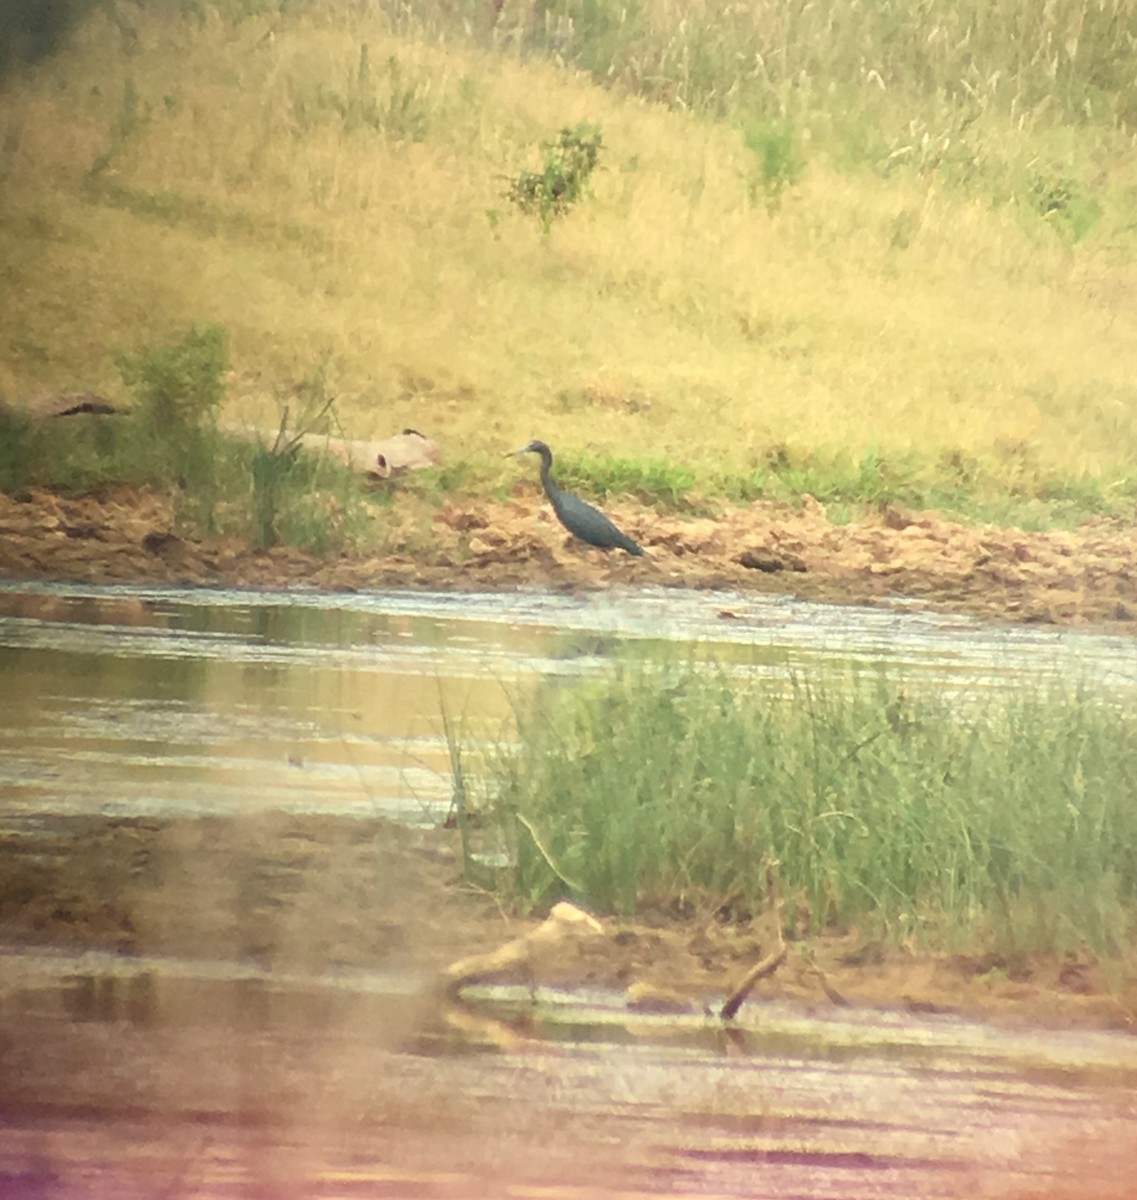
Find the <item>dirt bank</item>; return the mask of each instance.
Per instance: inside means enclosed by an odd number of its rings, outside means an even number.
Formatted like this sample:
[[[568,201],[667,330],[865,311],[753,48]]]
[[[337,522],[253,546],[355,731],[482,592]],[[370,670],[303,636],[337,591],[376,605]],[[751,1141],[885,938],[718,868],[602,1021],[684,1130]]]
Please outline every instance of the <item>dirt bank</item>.
[[[488,589],[541,585],[562,588],[587,588],[621,584],[752,590],[836,601],[870,603],[890,598],[914,598],[937,607],[1011,621],[1137,629],[1137,525],[1104,520],[1073,531],[1035,533],[952,522],[932,513],[911,513],[892,506],[844,526],[831,522],[822,506],[808,499],[801,509],[763,505],[727,509],[716,519],[683,519],[625,505],[612,506],[613,514],[649,551],[644,560],[590,550],[567,538],[533,485],[521,484],[508,502],[448,503],[426,516],[399,502],[376,517],[389,552],[320,558],[283,546],[265,552],[231,540],[193,541],[179,536],[169,502],[156,494],[113,489],[100,496],[66,499],[35,490],[17,498],[0,495],[0,578],[351,590],[387,586]]]

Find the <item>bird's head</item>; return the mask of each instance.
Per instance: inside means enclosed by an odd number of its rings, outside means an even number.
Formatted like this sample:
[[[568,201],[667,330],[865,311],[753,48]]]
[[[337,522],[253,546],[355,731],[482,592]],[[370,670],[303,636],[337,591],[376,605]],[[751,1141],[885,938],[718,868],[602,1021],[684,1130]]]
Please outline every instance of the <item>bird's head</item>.
[[[508,454],[507,457],[518,456],[527,453],[535,453],[539,455],[546,455],[551,453],[547,444],[537,439],[533,439],[524,446]]]

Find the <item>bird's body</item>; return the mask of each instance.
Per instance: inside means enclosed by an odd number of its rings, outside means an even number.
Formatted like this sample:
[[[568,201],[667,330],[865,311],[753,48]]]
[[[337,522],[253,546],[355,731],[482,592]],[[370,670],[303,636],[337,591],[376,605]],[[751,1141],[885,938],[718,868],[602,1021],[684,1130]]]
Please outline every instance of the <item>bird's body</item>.
[[[592,505],[561,489],[551,477],[552,452],[546,443],[534,440],[515,453],[537,453],[541,460],[540,477],[544,489],[560,522],[571,534],[587,544],[607,550],[620,548],[631,555],[641,556],[645,553],[636,542],[625,534],[604,514]]]

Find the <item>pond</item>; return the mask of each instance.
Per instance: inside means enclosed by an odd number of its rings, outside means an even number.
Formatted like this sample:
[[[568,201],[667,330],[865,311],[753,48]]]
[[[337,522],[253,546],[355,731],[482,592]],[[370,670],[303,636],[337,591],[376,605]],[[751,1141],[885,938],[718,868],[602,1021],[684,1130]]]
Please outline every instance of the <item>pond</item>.
[[[801,1009],[755,999],[728,1030],[711,1017],[631,1014],[613,993],[486,988],[449,1003],[431,987],[435,964],[415,954],[416,930],[454,915],[405,862],[431,864],[422,835],[446,818],[451,792],[443,714],[477,737],[509,738],[513,708],[538,684],[571,686],[616,655],[700,654],[779,688],[789,676],[848,662],[881,663],[928,686],[967,692],[1053,677],[1125,696],[1137,683],[1137,656],[1129,640],[1041,628],[992,627],[911,607],[844,608],[730,594],[660,589],[573,594],[378,593],[334,595],[21,585],[0,589],[0,914],[25,917],[26,934],[0,949],[0,1197],[263,1196],[1124,1196],[1137,1160],[1137,1042],[1125,1035],[1000,1029],[946,1015]]]
[[[1028,681],[1077,679],[1124,692],[1137,687],[1137,653],[1128,639],[1041,628],[987,626],[965,618],[891,608],[843,608],[784,599],[662,589],[571,595],[545,594],[380,593],[330,596],[191,590],[28,586],[0,589],[0,783],[9,809],[118,813],[224,812],[254,808],[386,815],[433,824],[450,803],[449,765],[442,721],[443,703],[455,724],[482,737],[509,736],[511,705],[538,681],[572,680],[595,670],[614,654],[699,653],[772,681],[839,663],[875,663],[957,692]]]

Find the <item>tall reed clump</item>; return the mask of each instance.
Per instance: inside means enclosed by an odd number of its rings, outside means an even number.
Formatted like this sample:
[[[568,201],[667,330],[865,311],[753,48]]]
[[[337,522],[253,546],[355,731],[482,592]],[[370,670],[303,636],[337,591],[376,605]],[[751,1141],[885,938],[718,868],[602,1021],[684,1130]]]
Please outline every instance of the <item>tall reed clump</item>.
[[[916,939],[930,948],[984,945],[1002,950],[1054,950],[1084,944],[1101,953],[1119,953],[1137,930],[1137,813],[1131,781],[1137,777],[1137,718],[1081,691],[971,695],[966,705],[935,694],[912,695],[885,675],[870,672],[793,681],[784,695],[774,695],[720,671],[691,666],[622,666],[598,682],[544,696],[520,718],[520,737],[491,767],[492,812],[511,854],[504,885],[522,907],[542,905],[563,894],[626,916],[646,908],[754,914],[767,902],[767,868],[773,868],[797,933],[847,932]]]
[[[969,0],[958,3],[899,6],[886,0],[831,0],[822,6],[806,0],[749,0],[715,8],[656,0],[631,6],[610,0],[509,0],[499,7],[498,32],[591,73],[601,83],[617,81],[642,94],[686,109],[717,114],[823,106],[837,93],[848,98],[870,87],[877,95],[932,96],[979,111],[990,102],[1028,115],[1043,102],[1063,120],[1131,123],[1137,116],[1137,91],[1126,68],[1129,40],[1137,31],[1137,13],[1130,4],[1058,0]],[[419,0],[408,7],[428,22],[441,20],[433,0]]]

